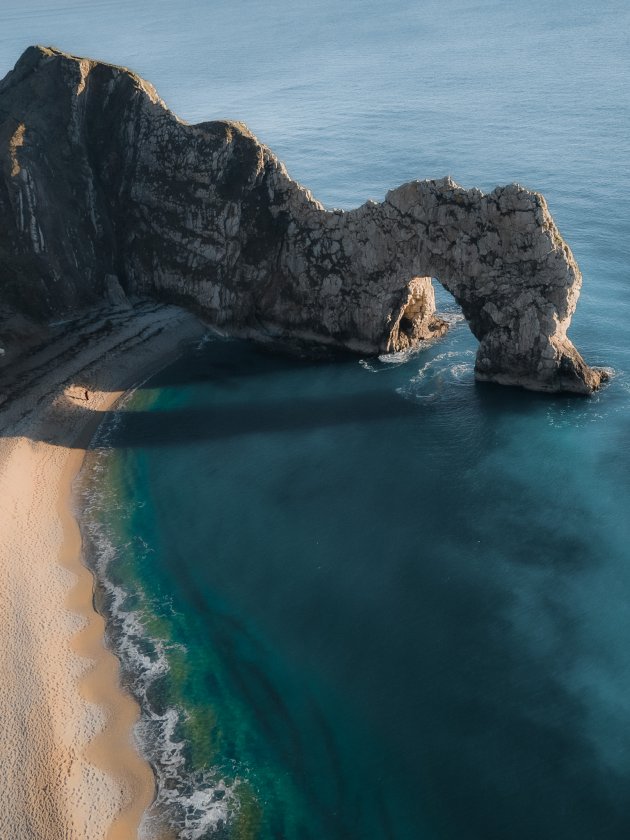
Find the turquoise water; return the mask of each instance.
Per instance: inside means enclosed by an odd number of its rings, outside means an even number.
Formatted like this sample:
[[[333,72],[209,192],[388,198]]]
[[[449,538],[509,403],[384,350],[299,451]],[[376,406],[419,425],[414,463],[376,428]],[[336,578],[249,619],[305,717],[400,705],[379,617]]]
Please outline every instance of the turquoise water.
[[[192,748],[176,772],[183,794],[200,779],[187,771],[205,769],[204,785],[221,793],[198,822],[184,795],[193,838],[195,825],[216,825],[232,813],[228,837],[293,838],[624,838],[629,828],[630,733],[627,707],[630,673],[627,639],[630,631],[627,494],[627,394],[620,379],[595,399],[553,398],[473,384],[473,339],[460,321],[447,338],[406,361],[346,360],[307,362],[270,355],[242,342],[211,341],[149,382],[126,405],[95,458],[108,463],[108,498],[97,481],[95,497],[116,555],[109,565],[109,580],[141,594],[116,609],[160,616],[145,633],[179,646],[165,652],[173,670],[148,688],[152,705],[162,717],[144,730],[148,743],[158,741],[158,757],[183,736]],[[136,663],[141,634],[123,626],[127,663]],[[190,718],[164,739],[168,708],[185,709]]]
[[[588,361],[615,369],[611,385],[591,399],[550,397],[473,383],[474,340],[446,292],[438,297],[454,325],[446,338],[410,356],[309,361],[275,356],[241,342],[210,339],[140,387],[104,425],[84,474],[84,529],[104,585],[101,597],[131,687],[144,702],[141,738],[160,778],[160,796],[143,829],[148,837],[159,819],[171,820],[181,838],[392,840],[623,840],[630,836],[630,289],[630,96],[630,8],[625,0],[491,2],[243,2],[3,2],[0,19],[0,72],[8,70],[27,43],[39,42],[129,65],[154,82],[169,105],[188,120],[241,118],[286,161],[290,172],[330,206],[351,207],[408,179],[451,175],[466,187],[517,181],[543,192],[584,273],[584,287],[570,335]]]

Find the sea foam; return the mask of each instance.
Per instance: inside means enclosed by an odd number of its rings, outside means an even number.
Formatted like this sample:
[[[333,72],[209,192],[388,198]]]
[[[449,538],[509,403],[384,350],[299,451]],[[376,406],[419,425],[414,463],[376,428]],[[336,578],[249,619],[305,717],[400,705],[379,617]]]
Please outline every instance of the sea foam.
[[[123,504],[106,478],[114,451],[109,444],[123,419],[119,410],[106,419],[99,430],[81,476],[79,490],[81,505],[80,524],[87,548],[86,557],[98,581],[107,618],[107,642],[119,658],[124,682],[140,705],[141,715],[133,734],[139,750],[154,769],[157,787],[155,800],[144,815],[139,834],[140,840],[148,840],[159,832],[166,822],[182,840],[198,840],[227,822],[238,805],[235,793],[239,781],[226,781],[215,767],[194,771],[189,768],[185,753],[186,744],[178,734],[186,717],[186,709],[171,707],[161,710],[154,708],[150,699],[150,686],[169,673],[168,651],[177,646],[151,636],[146,627],[151,615],[151,605],[140,591],[131,592],[112,581],[111,571],[126,552],[151,550],[148,546],[121,542],[113,537],[109,525],[115,517],[123,513]],[[131,391],[118,406],[122,409],[134,395]],[[141,605],[133,608],[131,601]],[[129,500],[124,500],[127,511]]]

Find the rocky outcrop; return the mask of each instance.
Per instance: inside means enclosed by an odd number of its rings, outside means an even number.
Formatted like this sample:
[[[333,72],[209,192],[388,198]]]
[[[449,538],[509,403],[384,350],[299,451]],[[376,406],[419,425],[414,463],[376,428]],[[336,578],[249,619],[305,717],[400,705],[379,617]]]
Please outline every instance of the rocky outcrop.
[[[102,300],[124,301],[131,295],[151,296],[194,308],[215,325],[246,335],[307,339],[369,353],[403,349],[443,332],[447,326],[436,316],[431,278],[436,278],[454,295],[480,344],[476,365],[477,378],[542,390],[588,393],[599,386],[605,374],[588,367],[565,335],[581,288],[581,274],[541,195],[513,185],[488,193],[460,188],[451,180],[411,182],[389,192],[382,203],[369,202],[353,211],[326,210],[241,123],[217,121],[188,126],[168,110],[151,85],[125,69],[32,46],[0,85],[0,257],[2,302],[36,318],[59,316]]]

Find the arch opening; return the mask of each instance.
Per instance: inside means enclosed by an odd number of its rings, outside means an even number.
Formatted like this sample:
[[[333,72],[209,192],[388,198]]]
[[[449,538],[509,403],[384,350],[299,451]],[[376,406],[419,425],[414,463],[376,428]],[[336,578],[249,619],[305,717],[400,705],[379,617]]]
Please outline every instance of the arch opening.
[[[412,349],[421,342],[442,336],[448,329],[448,323],[438,316],[436,312],[435,291],[431,276],[413,277],[403,288],[399,302],[392,312],[386,332],[385,348],[386,352],[397,352]]]

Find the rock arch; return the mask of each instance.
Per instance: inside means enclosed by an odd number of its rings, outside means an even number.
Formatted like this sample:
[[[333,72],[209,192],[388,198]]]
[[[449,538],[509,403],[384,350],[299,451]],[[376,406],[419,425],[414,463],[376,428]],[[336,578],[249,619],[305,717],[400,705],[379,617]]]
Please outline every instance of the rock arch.
[[[566,335],[581,288],[581,274],[568,246],[561,237],[542,196],[514,184],[485,195],[477,189],[465,190],[447,178],[437,181],[410,182],[390,192],[381,204],[370,202],[350,212],[307,209],[292,214],[293,223],[279,259],[279,275],[287,274],[287,284],[301,288],[306,298],[310,290],[332,333],[350,346],[363,344],[373,352],[403,348],[420,339],[440,334],[444,328],[436,316],[430,277],[437,278],[456,300],[479,344],[475,370],[478,379],[542,390],[589,393],[603,382],[604,372],[588,368]]]
[[[556,228],[542,196],[514,184],[488,193],[461,188],[450,179],[411,182],[389,192],[382,203],[369,202],[352,211],[327,210],[288,175],[283,165],[240,123],[216,122],[187,125],[168,110],[151,85],[124,68],[70,56],[50,48],[30,47],[0,85],[0,260],[5,273],[4,302],[45,316],[66,313],[108,298],[114,286],[119,294],[155,296],[193,307],[214,324],[245,335],[308,339],[370,354],[409,346],[446,328],[436,315],[431,277],[436,277],[454,295],[479,343],[476,378],[541,390],[589,393],[600,385],[606,374],[588,367],[565,335],[580,291],[581,275],[569,249]]]

